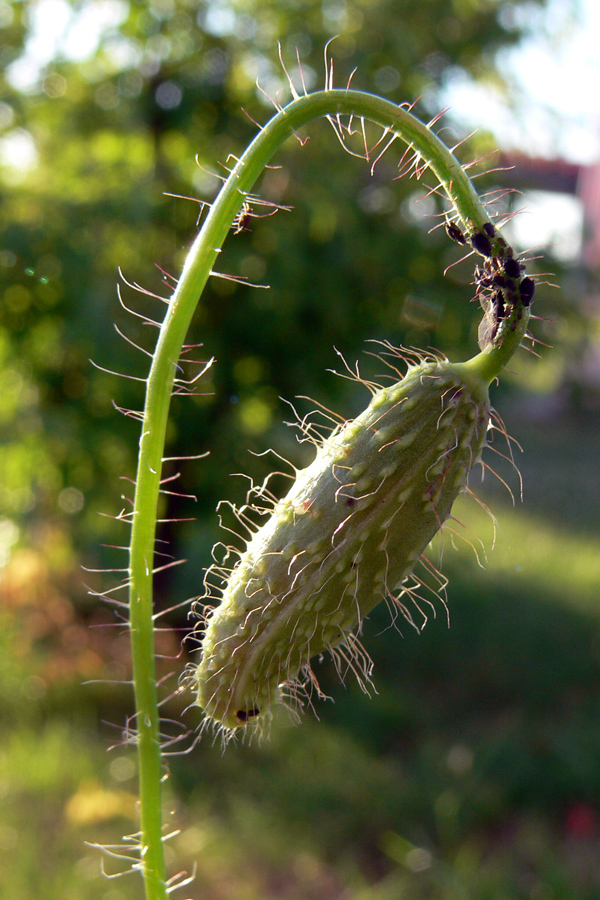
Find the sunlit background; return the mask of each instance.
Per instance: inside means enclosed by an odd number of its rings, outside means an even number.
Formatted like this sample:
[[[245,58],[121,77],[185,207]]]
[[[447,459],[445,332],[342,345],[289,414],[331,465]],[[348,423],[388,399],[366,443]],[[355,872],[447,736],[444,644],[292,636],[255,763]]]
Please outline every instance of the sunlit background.
[[[593,0],[241,0],[207,3],[188,0],[46,0],[0,4],[0,900],[126,900],[142,896],[136,874],[106,880],[95,844],[112,845],[137,828],[135,757],[122,740],[132,706],[127,632],[99,595],[119,585],[128,531],[114,517],[128,507],[138,439],[137,422],[117,411],[140,408],[143,384],[110,373],[144,377],[149,359],[116,333],[151,351],[154,332],[119,304],[158,319],[163,305],[134,287],[167,296],[196,230],[201,203],[214,197],[227,155],[240,153],[272,109],[268,97],[290,98],[277,47],[296,83],[318,89],[324,82],[323,48],[330,38],[338,87],[352,83],[400,102],[419,98],[414,111],[426,121],[445,108],[440,133],[464,160],[479,158],[477,185],[537,280],[533,354],[521,350],[492,398],[514,439],[515,463],[490,454],[491,470],[472,484],[483,505],[465,497],[455,511],[470,540],[433,548],[448,577],[449,628],[441,605],[422,633],[390,628],[386,609],[370,617],[364,640],[375,662],[376,693],[368,699],[351,679],[342,687],[327,660],[317,666],[320,682],[335,702],[321,702],[296,725],[276,717],[269,741],[222,750],[208,740],[168,762],[167,803],[175,836],[167,845],[169,872],[195,871],[195,882],[174,896],[206,900],[402,900],[593,900],[600,897],[600,428],[600,5]],[[265,478],[268,446],[300,465],[310,457],[286,422],[297,394],[353,416],[366,400],[356,385],[333,376],[337,348],[371,378],[382,372],[366,340],[440,349],[456,360],[476,351],[479,310],[473,299],[472,265],[437,227],[441,204],[414,180],[395,180],[401,151],[392,148],[374,168],[345,154],[325,123],[317,123],[305,146],[290,140],[259,187],[266,200],[292,207],[232,235],[222,257],[222,271],[271,287],[267,291],[215,278],[197,311],[189,342],[203,344],[197,358],[218,358],[196,398],[174,400],[168,452],[191,457],[210,449],[210,458],[185,462],[174,490],[186,496],[165,499],[163,539],[185,563],[157,577],[157,608],[168,611],[157,639],[165,696],[174,691],[191,649],[179,643],[189,627],[188,600],[202,594],[202,576],[218,533],[217,502],[243,500],[248,484],[236,471]],[[164,706],[170,732],[188,749],[200,717],[181,695]],[[122,863],[106,858],[106,873],[116,876]]]

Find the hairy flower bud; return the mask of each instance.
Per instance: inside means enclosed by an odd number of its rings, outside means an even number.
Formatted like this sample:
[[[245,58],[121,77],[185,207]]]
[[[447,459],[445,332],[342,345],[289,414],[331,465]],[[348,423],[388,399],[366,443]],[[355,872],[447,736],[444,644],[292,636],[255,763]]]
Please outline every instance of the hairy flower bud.
[[[321,445],[312,464],[298,473],[289,494],[277,503],[269,520],[254,533],[222,588],[220,605],[209,613],[202,645],[202,659],[194,674],[198,703],[209,717],[231,730],[264,714],[291,692],[300,672],[315,684],[308,661],[327,649],[368,680],[371,662],[355,636],[362,619],[383,599],[390,600],[409,615],[400,600],[406,580],[448,515],[484,445],[490,413],[487,383],[468,364],[454,364],[436,359],[411,366],[403,380],[377,391],[363,413],[334,431]]]

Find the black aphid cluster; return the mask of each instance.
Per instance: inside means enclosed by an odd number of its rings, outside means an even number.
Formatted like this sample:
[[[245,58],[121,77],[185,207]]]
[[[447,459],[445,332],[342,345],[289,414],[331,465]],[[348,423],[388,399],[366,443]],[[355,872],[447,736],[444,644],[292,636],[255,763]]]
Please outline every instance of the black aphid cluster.
[[[529,306],[534,296],[535,284],[532,278],[524,275],[525,265],[516,258],[512,247],[500,236],[496,234],[496,230],[491,223],[485,223],[481,231],[474,231],[467,237],[455,223],[449,221],[445,226],[449,237],[460,244],[470,243],[474,250],[486,259],[482,266],[477,266],[475,270],[476,298],[484,311],[484,318],[479,329],[479,343],[481,350],[497,340],[502,322],[507,319],[513,319],[513,329],[521,315],[521,310]]]

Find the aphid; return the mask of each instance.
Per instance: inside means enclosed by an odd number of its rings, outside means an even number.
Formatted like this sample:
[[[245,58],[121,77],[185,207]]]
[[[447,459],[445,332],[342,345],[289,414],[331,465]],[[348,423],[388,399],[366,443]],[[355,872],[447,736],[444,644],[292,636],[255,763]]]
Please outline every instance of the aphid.
[[[244,202],[238,213],[233,221],[232,226],[234,230],[234,234],[238,234],[246,230],[249,230],[250,221],[253,215],[250,205],[246,202]]]
[[[246,723],[249,719],[260,715],[261,709],[255,708],[248,710],[238,710],[235,715],[241,723]]]
[[[482,255],[490,258],[492,254],[492,250],[490,241],[486,234],[482,232],[475,232],[470,235],[470,242],[474,249]]]
[[[499,321],[504,317],[505,311],[505,307],[503,295],[501,291],[497,291],[493,298],[495,317]]]
[[[448,236],[454,241],[462,245],[466,244],[466,239],[464,234],[456,223],[447,221],[445,226]]]
[[[524,277],[520,283],[519,290],[520,295],[523,306],[528,307],[532,301],[535,291],[535,283],[531,277]]]
[[[280,206],[276,204],[268,203],[255,198],[254,202],[274,207],[271,212],[262,214],[255,213],[249,202],[245,200],[233,221],[232,226],[234,230],[234,234],[238,234],[246,230],[250,230],[250,220],[253,218],[263,218],[273,216],[281,209],[287,210],[289,207]]]
[[[493,280],[490,274],[480,267],[475,267],[475,283],[478,292],[487,290],[493,286]]]
[[[363,413],[334,431],[319,447],[313,463],[298,473],[290,491],[274,508],[266,522],[253,533],[229,574],[217,566],[207,573],[207,588],[217,589],[220,601],[203,624],[202,657],[192,676],[199,706],[227,732],[269,715],[272,707],[302,693],[304,684],[319,689],[310,665],[311,658],[329,650],[341,669],[352,668],[363,684],[369,683],[372,665],[357,636],[363,618],[384,598],[411,622],[412,618],[402,596],[413,596],[413,569],[448,515],[484,445],[490,414],[487,384],[472,367],[436,360],[413,365],[401,381],[377,391]],[[342,488],[358,493],[349,509]]]
[[[495,236],[495,228],[493,224],[491,223],[486,223],[483,225],[483,229],[490,238],[494,238]]]
[[[503,260],[503,268],[506,275],[510,278],[516,278],[520,277],[521,273],[521,266],[519,262],[512,257],[508,257]]]
[[[497,291],[492,298],[482,298],[481,303],[484,314],[478,330],[478,343],[481,350],[494,343],[497,337],[500,324],[505,316],[505,305],[503,296],[501,291]]]

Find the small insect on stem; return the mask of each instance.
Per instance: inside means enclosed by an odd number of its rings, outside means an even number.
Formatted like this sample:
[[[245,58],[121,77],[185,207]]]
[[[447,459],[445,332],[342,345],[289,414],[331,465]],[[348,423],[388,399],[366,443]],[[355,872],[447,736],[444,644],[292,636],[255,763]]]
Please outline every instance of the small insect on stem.
[[[251,205],[248,201],[244,201],[238,213],[234,219],[232,225],[234,234],[238,234],[244,231],[250,230],[250,220],[253,218],[262,218],[274,216],[280,209],[289,209],[289,207],[285,207],[260,201],[266,205],[275,207],[270,212],[262,214],[255,213]]]
[[[496,340],[501,323],[505,316],[505,305],[503,295],[501,291],[497,291],[491,298],[482,295],[480,302],[484,312],[484,316],[479,326],[478,333],[478,343],[481,350],[484,350],[488,345],[493,344]]]
[[[251,208],[248,203],[244,202],[241,207],[232,224],[234,234],[238,234],[246,230],[249,230],[249,223],[252,216]]]
[[[507,257],[503,262],[503,268],[505,273],[508,277],[512,279],[517,278],[521,275],[521,266],[519,262],[513,257]]]
[[[531,277],[524,277],[520,283],[519,288],[520,296],[524,307],[528,307],[530,304],[533,298],[535,290],[535,283]]]
[[[446,232],[449,237],[454,241],[462,245],[466,244],[466,239],[464,234],[457,224],[448,220],[445,225]]]
[[[491,257],[492,253],[492,246],[489,237],[483,232],[475,232],[470,235],[470,241],[472,246],[477,252],[486,257]]]

